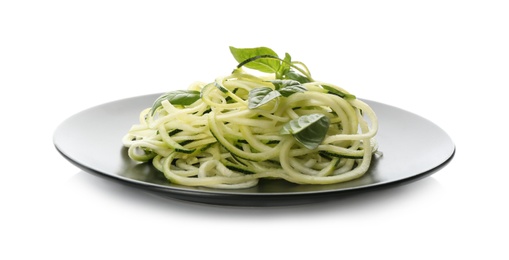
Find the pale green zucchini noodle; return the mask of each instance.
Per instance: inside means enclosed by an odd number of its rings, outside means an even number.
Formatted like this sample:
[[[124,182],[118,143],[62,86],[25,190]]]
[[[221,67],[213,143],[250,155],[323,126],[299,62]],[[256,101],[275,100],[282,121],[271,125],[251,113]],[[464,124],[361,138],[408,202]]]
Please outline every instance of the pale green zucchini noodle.
[[[200,98],[190,105],[173,105],[166,100],[154,111],[150,108],[143,110],[139,117],[139,124],[133,126],[123,139],[124,146],[128,147],[128,154],[134,160],[142,162],[150,161],[172,183],[188,186],[201,186],[225,189],[237,189],[255,186],[261,178],[272,178],[283,179],[296,184],[330,184],[348,181],[363,176],[368,170],[377,146],[374,138],[378,128],[377,118],[373,110],[364,102],[351,95],[346,98],[330,93],[331,88],[341,93],[349,92],[330,83],[312,82],[302,84],[307,91],[280,98],[254,109],[247,108],[249,91],[255,88],[264,87],[275,88],[269,79],[251,75],[241,69],[236,69],[231,75],[219,78],[210,84],[194,83],[187,90],[200,91]],[[281,127],[291,120],[303,115],[316,114],[324,115],[329,118],[330,124],[323,142],[314,149],[309,149],[301,144],[291,135],[280,135]]]

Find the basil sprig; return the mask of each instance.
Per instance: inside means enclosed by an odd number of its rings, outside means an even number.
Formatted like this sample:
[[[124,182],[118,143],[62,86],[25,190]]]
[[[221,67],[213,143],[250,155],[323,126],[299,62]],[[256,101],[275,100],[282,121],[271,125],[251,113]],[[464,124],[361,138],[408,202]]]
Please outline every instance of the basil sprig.
[[[307,90],[299,81],[293,80],[272,80],[271,83],[275,86],[277,91],[281,93],[281,95],[285,97],[289,97],[291,95],[300,92],[308,91]]]
[[[308,91],[300,82],[293,80],[274,80],[270,82],[274,85],[275,89],[267,87],[253,88],[255,89],[250,90],[248,98],[248,109],[254,109],[264,105],[273,100],[281,96],[288,97],[293,94],[300,92]]]
[[[280,96],[281,96],[281,93],[268,87],[262,87],[253,89],[249,92],[248,101],[248,108],[250,109],[254,109],[263,105]]]
[[[311,114],[307,115],[304,115],[290,121],[284,125],[280,131],[280,134],[285,135],[292,134],[296,140],[304,146],[309,149],[314,149],[318,147],[324,140],[330,124],[329,118],[322,114]]]
[[[157,98],[153,104],[151,110],[151,115],[153,115],[158,107],[160,107],[162,102],[167,99],[172,105],[176,105],[187,106],[192,104],[199,99],[200,99],[200,91],[188,90],[175,90],[177,91],[172,91],[164,94]]]
[[[309,71],[303,69],[295,65],[296,63],[291,60],[291,56],[287,53],[285,53],[285,57],[281,58],[271,49],[266,47],[246,48],[237,48],[230,46],[230,51],[234,57],[239,63],[236,68],[245,67],[267,73],[276,73],[276,79],[289,79],[298,81],[301,83],[306,83],[312,81]]]
[[[275,73],[279,70],[280,64],[279,58],[277,54],[271,49],[266,47],[248,48],[237,48],[230,46],[230,51],[234,57],[239,63],[238,68],[245,66],[252,69],[258,70],[262,72],[269,73]]]

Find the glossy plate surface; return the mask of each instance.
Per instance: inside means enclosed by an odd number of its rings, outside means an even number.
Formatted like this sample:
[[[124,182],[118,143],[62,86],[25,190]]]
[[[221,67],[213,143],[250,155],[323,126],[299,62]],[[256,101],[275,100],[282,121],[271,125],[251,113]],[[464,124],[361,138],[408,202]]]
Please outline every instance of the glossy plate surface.
[[[128,157],[121,141],[122,138],[132,125],[137,123],[138,116],[142,109],[149,107],[160,94],[154,94],[121,100],[97,106],[81,112],[67,119],[56,129],[53,140],[56,148],[63,156],[84,171],[163,195],[179,199],[204,203],[244,206],[269,206],[299,204],[334,198],[351,193],[383,188],[410,182],[432,174],[451,160],[455,152],[455,145],[447,134],[435,124],[415,114],[390,106],[376,102],[365,100],[377,114],[379,121],[379,131],[377,135],[379,150],[383,152],[383,157],[375,157],[369,171],[361,178],[345,183],[326,185],[298,185],[279,180],[262,180],[256,187],[238,190],[224,190],[199,187],[188,187],[169,183],[150,163],[139,164],[133,161]]]

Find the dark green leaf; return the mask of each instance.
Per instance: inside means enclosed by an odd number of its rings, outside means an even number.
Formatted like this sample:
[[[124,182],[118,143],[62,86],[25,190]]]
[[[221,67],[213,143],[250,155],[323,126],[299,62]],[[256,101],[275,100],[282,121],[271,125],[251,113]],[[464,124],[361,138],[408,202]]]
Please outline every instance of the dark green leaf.
[[[248,103],[248,107],[249,109],[253,109],[259,107],[280,96],[282,95],[279,92],[268,87],[260,87],[262,88],[257,88],[253,89],[249,92]]]
[[[295,80],[303,84],[303,83],[307,83],[312,81],[305,76],[298,73],[291,69],[290,69],[283,75],[285,79],[291,80]]]
[[[299,92],[303,92],[307,91],[307,89],[299,83],[299,85],[291,85],[283,87],[282,88],[278,90],[281,94],[281,95],[285,97],[289,97],[291,95]]]
[[[292,134],[297,141],[309,149],[314,149],[320,145],[323,141],[329,128],[330,122],[329,118],[321,114],[311,114],[309,115],[305,115],[291,121],[284,125],[279,134]]]
[[[237,48],[230,46],[230,50],[235,59],[241,64],[245,67],[261,71],[267,73],[276,73],[279,69],[281,65],[281,62],[278,56],[274,51],[269,48],[265,47],[249,48]]]
[[[293,80],[283,80],[279,79],[277,80],[273,80],[269,81],[276,87],[276,89],[284,88],[282,87],[297,85],[301,85],[301,83],[297,81]]]
[[[153,104],[151,110],[152,115],[153,115],[156,109],[161,106],[161,104],[164,100],[168,100],[171,104],[176,105],[180,105],[184,106],[193,104],[193,103],[199,99],[200,99],[200,93],[199,91],[189,90],[175,90],[177,91],[172,91],[162,95],[158,98],[156,100]]]
[[[277,73],[276,78],[281,79],[283,78],[283,74],[284,76],[291,68],[291,56],[287,53],[285,53],[285,56]]]

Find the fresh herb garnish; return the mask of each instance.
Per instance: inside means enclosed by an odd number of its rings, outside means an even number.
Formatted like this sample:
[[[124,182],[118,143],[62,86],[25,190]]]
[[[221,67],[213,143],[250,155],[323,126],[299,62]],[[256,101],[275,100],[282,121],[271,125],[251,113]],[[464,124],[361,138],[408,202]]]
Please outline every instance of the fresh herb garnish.
[[[280,131],[280,134],[285,135],[291,134],[300,143],[309,149],[314,149],[318,147],[323,141],[329,128],[330,122],[329,118],[321,114],[310,114],[301,116],[286,123]]]
[[[271,73],[276,73],[280,67],[280,63],[278,55],[274,51],[269,48],[265,47],[251,48],[237,48],[230,46],[230,50],[235,59],[239,62],[238,68],[245,66],[252,69],[258,70],[262,72]]]
[[[164,94],[162,95],[158,98],[156,100],[153,104],[151,110],[151,114],[153,115],[158,107],[160,107],[162,102],[167,99],[172,105],[178,105],[185,106],[190,105],[197,101],[200,97],[200,93],[199,91],[189,90],[175,90],[177,91],[172,91]]]
[[[310,73],[305,67],[303,68],[299,67],[300,62],[295,62],[291,60],[291,57],[287,52],[282,60],[272,49],[266,47],[246,48],[237,48],[230,46],[230,51],[234,57],[239,63],[236,68],[245,67],[267,73],[275,73],[277,79],[290,79],[298,81],[301,83],[306,83],[312,81]]]
[[[297,81],[291,80],[283,80],[278,84],[281,84],[279,88],[277,88],[281,95],[285,97],[289,97],[291,95],[300,92],[304,92],[308,90]],[[275,85],[277,84],[273,81],[271,82]]]
[[[274,89],[267,87],[253,88],[255,89],[250,90],[248,100],[248,108],[253,109],[257,108],[266,104],[272,100],[276,99],[281,96],[286,97],[296,93],[301,92],[307,91],[307,89],[298,82],[293,80],[274,80],[270,82],[276,87]]]
[[[248,103],[248,107],[249,109],[253,109],[257,108],[266,104],[272,100],[277,98],[277,97],[281,96],[281,93],[268,87],[262,87],[253,89],[249,92]]]

